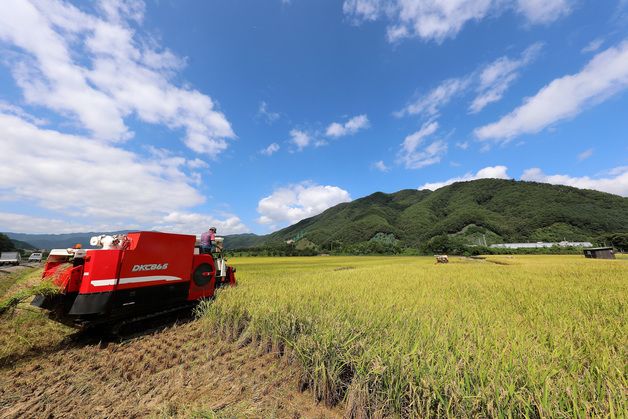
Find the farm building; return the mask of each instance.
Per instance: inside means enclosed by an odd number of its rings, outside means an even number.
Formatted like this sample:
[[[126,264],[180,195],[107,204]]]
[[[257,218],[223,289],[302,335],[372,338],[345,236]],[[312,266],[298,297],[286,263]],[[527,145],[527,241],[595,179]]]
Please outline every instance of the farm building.
[[[511,249],[530,248],[547,248],[555,246],[562,247],[589,247],[593,245],[589,242],[578,242],[562,241],[557,243],[545,242],[523,243],[508,243],[494,244],[489,247],[494,248],[507,248]]]
[[[574,242],[566,241],[562,241],[557,244],[557,245],[563,247],[591,247],[593,243],[587,242]]]
[[[542,242],[538,242],[534,243],[509,243],[493,244],[489,247],[494,248],[506,248],[510,249],[531,248],[545,248],[552,247],[554,243]]]
[[[597,248],[587,248],[583,250],[585,258],[611,259],[615,259],[615,255],[614,255],[612,247],[601,247]]]

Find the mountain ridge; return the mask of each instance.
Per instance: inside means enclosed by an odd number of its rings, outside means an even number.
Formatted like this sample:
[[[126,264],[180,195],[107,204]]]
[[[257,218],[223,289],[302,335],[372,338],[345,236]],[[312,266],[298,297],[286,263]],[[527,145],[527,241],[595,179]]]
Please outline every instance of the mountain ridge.
[[[396,240],[401,246],[416,247],[433,237],[444,234],[458,236],[469,244],[494,243],[513,241],[559,241],[563,240],[586,241],[603,234],[628,232],[628,198],[598,191],[535,182],[495,179],[479,179],[454,183],[435,190],[404,189],[391,193],[378,192],[331,207],[321,213],[266,235],[247,234],[225,235],[225,248],[230,249],[283,246],[290,240],[321,248],[362,243],[376,239]],[[5,233],[12,239],[25,241],[39,248],[69,247],[77,243],[87,244],[91,236],[105,233],[90,232],[49,235],[43,234]],[[131,231],[125,230],[105,234],[119,234]]]
[[[474,245],[482,238],[494,243],[513,241],[534,241],[589,240],[600,235],[628,231],[628,198],[602,192],[559,185],[512,180],[490,179],[479,179],[454,183],[435,190],[403,190],[389,194],[378,192],[328,209],[322,213],[268,235],[266,242],[275,245],[299,235],[324,248],[335,241],[347,244],[369,241],[379,233],[393,235],[405,246],[415,247],[435,236],[444,234],[461,236]]]

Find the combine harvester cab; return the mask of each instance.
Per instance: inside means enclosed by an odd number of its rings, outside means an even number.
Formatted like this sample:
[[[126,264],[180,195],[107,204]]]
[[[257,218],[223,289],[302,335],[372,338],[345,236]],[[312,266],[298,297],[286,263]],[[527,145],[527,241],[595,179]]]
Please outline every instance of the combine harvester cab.
[[[90,244],[101,249],[54,249],[47,260],[42,277],[53,281],[61,290],[60,294],[49,296],[37,295],[31,304],[50,311],[50,317],[63,323],[80,326],[110,323],[125,319],[150,316],[191,306],[201,299],[214,297],[215,289],[223,285],[235,285],[235,269],[226,265],[226,261],[222,254],[200,254],[195,246],[196,236],[153,232],[138,232],[125,235],[92,237]]]

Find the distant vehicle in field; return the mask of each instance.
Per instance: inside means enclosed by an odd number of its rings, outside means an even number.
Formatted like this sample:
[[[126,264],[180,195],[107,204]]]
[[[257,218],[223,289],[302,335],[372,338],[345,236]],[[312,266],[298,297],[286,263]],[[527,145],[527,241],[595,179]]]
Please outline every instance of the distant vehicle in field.
[[[2,252],[0,255],[0,265],[10,264],[11,265],[19,265],[21,261],[21,256],[19,252]]]
[[[42,253],[36,252],[38,253],[33,253],[29,256],[28,261],[31,262],[41,262],[42,260]]]

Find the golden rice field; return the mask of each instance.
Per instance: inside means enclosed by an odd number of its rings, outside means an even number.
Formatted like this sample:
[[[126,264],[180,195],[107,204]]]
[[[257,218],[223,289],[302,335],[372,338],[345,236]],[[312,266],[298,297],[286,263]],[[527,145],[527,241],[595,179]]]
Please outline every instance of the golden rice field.
[[[304,387],[309,387],[320,401],[344,405],[349,416],[456,417],[484,416],[499,417],[628,417],[628,332],[626,310],[628,295],[628,260],[592,260],[577,256],[495,256],[483,261],[455,258],[448,265],[434,264],[433,258],[405,257],[234,258],[230,262],[237,267],[239,286],[221,292],[214,302],[204,306],[204,321],[224,335],[245,344],[257,344],[293,359],[302,370]]]

